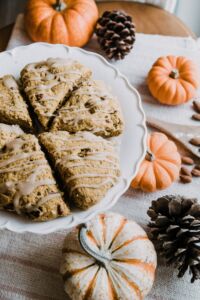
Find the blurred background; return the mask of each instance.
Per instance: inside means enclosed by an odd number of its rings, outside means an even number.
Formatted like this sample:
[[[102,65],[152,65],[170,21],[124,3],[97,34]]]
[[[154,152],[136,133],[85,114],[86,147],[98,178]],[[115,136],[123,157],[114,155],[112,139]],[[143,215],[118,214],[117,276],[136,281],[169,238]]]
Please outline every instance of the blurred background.
[[[162,6],[180,18],[196,35],[198,38],[200,35],[200,22],[199,18],[200,6],[200,0],[146,0],[141,0],[137,2],[150,3],[154,3]],[[0,28],[8,25],[14,22],[16,17],[18,13],[23,12],[25,5],[27,0],[0,0]],[[96,2],[101,2],[100,0]]]

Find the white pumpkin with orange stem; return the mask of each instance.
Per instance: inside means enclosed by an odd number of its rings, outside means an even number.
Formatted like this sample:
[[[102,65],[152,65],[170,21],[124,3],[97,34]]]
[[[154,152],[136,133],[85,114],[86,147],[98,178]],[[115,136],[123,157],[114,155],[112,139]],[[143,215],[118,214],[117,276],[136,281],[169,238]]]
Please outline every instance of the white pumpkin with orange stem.
[[[67,235],[63,249],[63,257],[60,271],[63,277],[65,286],[65,290],[72,300],[80,300],[84,299],[97,300],[109,300],[119,299],[128,300],[132,299],[136,300],[143,299],[151,289],[153,284],[157,261],[154,246],[148,238],[145,232],[138,224],[133,221],[125,219],[123,216],[113,213],[106,213],[97,216],[87,223],[80,226]]]

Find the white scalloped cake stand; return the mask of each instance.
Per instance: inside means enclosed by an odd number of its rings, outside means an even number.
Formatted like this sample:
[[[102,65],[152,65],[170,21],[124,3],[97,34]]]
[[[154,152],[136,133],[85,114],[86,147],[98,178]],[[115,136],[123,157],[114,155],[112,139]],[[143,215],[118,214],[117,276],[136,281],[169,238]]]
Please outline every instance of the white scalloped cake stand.
[[[64,228],[69,228],[88,220],[99,212],[107,210],[112,207],[123,193],[127,190],[139,167],[140,163],[144,157],[146,149],[146,137],[145,116],[141,104],[141,99],[136,89],[132,87],[126,78],[114,67],[110,64],[100,55],[77,48],[73,48],[62,45],[54,45],[43,43],[37,43],[27,46],[18,47],[10,51],[6,51],[0,54],[0,76],[7,74],[12,74],[18,79],[20,71],[27,63],[39,61],[51,57],[59,57],[76,59],[88,67],[93,71],[93,76],[95,79],[102,80],[112,89],[113,93],[118,97],[123,113],[125,121],[125,130],[121,137],[120,156],[120,162],[122,174],[121,178],[118,184],[109,191],[101,202],[86,211],[75,210],[70,216],[43,223],[35,223],[10,213],[0,211],[0,228],[5,228],[17,232],[25,232],[25,231],[42,234],[49,233]]]

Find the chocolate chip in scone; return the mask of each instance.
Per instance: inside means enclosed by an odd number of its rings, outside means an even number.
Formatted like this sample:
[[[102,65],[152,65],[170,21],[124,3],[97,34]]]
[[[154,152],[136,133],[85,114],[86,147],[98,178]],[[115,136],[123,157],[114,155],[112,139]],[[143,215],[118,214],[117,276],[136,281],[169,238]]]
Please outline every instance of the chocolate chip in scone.
[[[32,218],[38,218],[39,217],[41,213],[39,209],[35,210],[34,210],[28,213],[27,212],[28,216],[30,216]]]
[[[92,114],[94,114],[96,111],[95,107],[93,107],[89,109],[89,112]]]
[[[91,107],[90,106],[90,102],[88,101],[83,105],[87,108]]]
[[[36,98],[38,101],[42,99],[44,95],[42,94],[38,94],[37,93]]]
[[[116,114],[117,112],[115,109],[112,113],[111,111],[111,114]]]
[[[90,148],[83,148],[83,150],[82,148],[78,154],[80,157],[84,157],[87,156],[88,153],[92,151],[91,150]]]
[[[57,211],[58,215],[63,215],[63,211],[61,205],[58,205],[57,207]]]
[[[10,211],[14,211],[15,210],[14,207],[13,203],[9,203],[8,205],[4,206],[4,209]]]

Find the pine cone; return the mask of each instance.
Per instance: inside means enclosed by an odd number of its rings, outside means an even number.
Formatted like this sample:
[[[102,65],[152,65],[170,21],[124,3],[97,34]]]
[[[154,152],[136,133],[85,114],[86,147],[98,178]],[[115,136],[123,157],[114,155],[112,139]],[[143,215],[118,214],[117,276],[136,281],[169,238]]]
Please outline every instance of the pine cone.
[[[109,59],[117,59],[115,60],[123,59],[130,51],[133,47],[135,40],[135,26],[132,22],[132,18],[124,12],[120,11],[105,11],[102,16],[97,22],[96,34],[101,48],[106,54]]]
[[[174,264],[178,269],[178,277],[182,277],[188,269],[192,275],[191,283],[200,278],[200,204],[198,204],[197,199],[190,199],[180,196],[166,196],[159,198],[155,201],[153,201],[147,213],[150,217],[152,222],[149,224],[150,230],[150,234],[158,251],[166,260],[167,264]]]

